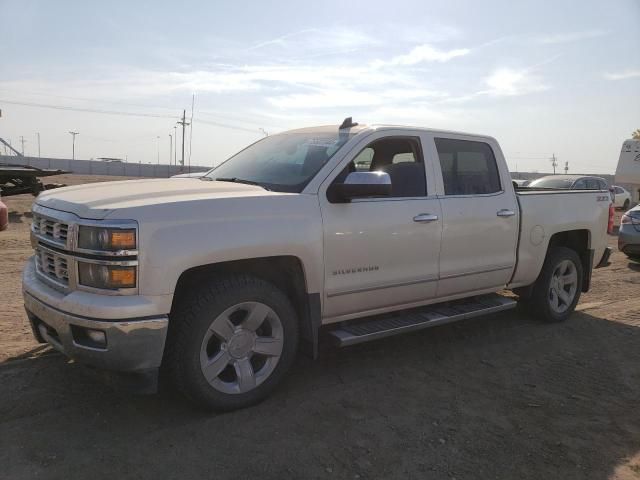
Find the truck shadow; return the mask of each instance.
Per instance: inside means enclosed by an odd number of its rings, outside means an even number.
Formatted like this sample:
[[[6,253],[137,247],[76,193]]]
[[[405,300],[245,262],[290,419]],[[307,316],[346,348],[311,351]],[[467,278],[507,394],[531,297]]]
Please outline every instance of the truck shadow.
[[[324,347],[318,361],[301,358],[286,382],[269,399],[256,407],[227,414],[204,413],[171,391],[154,396],[133,396],[111,390],[60,355],[0,364],[0,464],[7,466],[7,479],[38,475],[45,477],[111,477],[119,473],[128,477],[190,478],[196,475],[249,478],[388,478],[607,478],[640,451],[640,347],[640,328],[578,313],[562,325],[546,325],[524,318],[519,312],[504,313],[340,350]]]

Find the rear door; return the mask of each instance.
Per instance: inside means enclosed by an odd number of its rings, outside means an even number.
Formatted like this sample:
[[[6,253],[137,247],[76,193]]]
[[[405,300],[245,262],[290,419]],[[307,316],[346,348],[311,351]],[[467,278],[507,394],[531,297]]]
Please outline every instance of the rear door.
[[[432,144],[434,160],[439,163],[441,175],[438,190],[443,216],[443,226],[440,259],[440,277],[437,296],[442,297],[492,289],[507,285],[515,265],[518,233],[518,219],[519,211],[510,177],[497,143],[491,139],[482,140],[462,135],[434,135]]]

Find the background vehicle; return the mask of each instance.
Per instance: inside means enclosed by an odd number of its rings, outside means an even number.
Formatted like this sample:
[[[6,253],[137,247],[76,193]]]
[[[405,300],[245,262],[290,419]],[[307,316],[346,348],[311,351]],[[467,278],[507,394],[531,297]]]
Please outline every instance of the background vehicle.
[[[615,175],[615,180],[616,184],[622,186],[630,192],[631,196],[631,203],[634,204],[640,203],[640,140],[630,139],[624,141],[622,147]]]
[[[302,129],[269,136],[246,148],[196,182],[177,179],[127,181],[79,186],[40,195],[33,209],[34,257],[27,263],[23,276],[24,303],[36,337],[79,361],[155,381],[159,367],[166,368],[175,385],[190,398],[207,407],[230,409],[251,405],[269,395],[293,363],[298,347],[315,358],[321,327],[340,347],[516,307],[516,299],[494,293],[510,288],[537,318],[550,322],[564,321],[572,313],[583,291],[589,290],[592,267],[608,264],[607,229],[610,199],[607,191],[536,189],[515,190],[499,145],[492,137],[410,127],[360,126],[347,119],[340,125]]]
[[[616,185],[612,186],[615,196],[614,206],[621,209],[625,210],[629,209],[631,202],[631,194],[627,190],[619,186]]]
[[[8,226],[8,208],[2,201],[0,197],[0,231],[1,231],[5,230]]]
[[[612,189],[608,187],[607,183],[603,178],[595,176],[573,175],[551,175],[539,178],[532,181],[527,185],[528,187],[543,188],[569,189],[578,190],[608,190],[610,193],[611,201],[615,202],[615,194]]]
[[[640,204],[625,213],[622,217],[618,237],[618,248],[630,258],[636,261],[640,261]]]
[[[512,182],[518,186],[520,187],[524,187],[529,185],[531,181],[532,180],[524,179],[512,179]]]
[[[528,186],[538,188],[572,189],[587,190],[609,190],[606,182],[603,178],[594,176],[574,175],[559,175],[549,175],[531,181]]]

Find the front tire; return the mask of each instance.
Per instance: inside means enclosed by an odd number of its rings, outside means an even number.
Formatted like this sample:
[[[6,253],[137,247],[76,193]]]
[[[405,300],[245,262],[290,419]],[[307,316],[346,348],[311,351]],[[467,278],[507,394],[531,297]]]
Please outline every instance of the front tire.
[[[579,256],[574,250],[564,247],[552,247],[548,253],[538,278],[533,286],[532,293],[530,297],[524,301],[529,311],[533,313],[535,317],[546,322],[555,323],[564,321],[573,313],[581,295],[583,274],[583,268]]]
[[[271,283],[249,275],[234,275],[213,280],[179,298],[170,319],[170,334],[167,361],[173,382],[179,390],[192,400],[206,408],[223,411],[243,408],[260,402],[274,390],[291,366],[295,358],[298,342],[298,321],[295,311],[287,297]]]

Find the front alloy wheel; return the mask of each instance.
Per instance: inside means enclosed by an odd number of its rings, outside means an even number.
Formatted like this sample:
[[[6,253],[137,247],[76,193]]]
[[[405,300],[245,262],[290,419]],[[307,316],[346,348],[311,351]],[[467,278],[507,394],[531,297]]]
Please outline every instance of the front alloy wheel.
[[[200,364],[203,374],[211,386],[218,391],[227,394],[245,393],[259,386],[275,369],[280,359],[283,348],[283,327],[279,317],[269,306],[259,302],[243,302],[227,309],[215,318],[206,333],[202,342],[200,354]]]
[[[222,410],[232,410],[249,406],[261,401],[273,391],[293,364],[296,354],[299,336],[298,318],[291,302],[284,292],[268,281],[250,275],[230,274],[209,280],[196,281],[180,293],[170,315],[170,327],[167,350],[164,363],[176,387],[192,400],[209,409]]]

